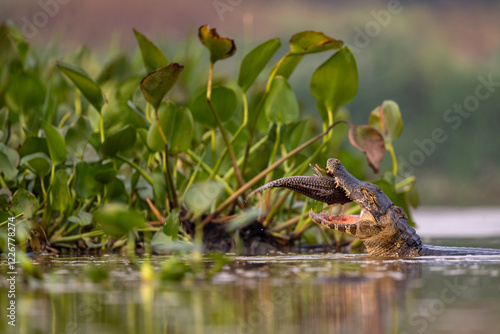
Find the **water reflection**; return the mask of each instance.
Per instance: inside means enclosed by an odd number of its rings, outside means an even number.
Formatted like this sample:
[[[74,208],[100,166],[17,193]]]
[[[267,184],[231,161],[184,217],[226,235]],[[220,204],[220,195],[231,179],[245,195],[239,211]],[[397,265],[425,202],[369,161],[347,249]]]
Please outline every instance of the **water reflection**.
[[[140,283],[138,269],[124,258],[113,256],[102,258],[47,258],[36,260],[47,274],[43,283],[18,283],[16,300],[17,306],[17,325],[14,329],[2,319],[0,329],[2,333],[163,333],[438,333],[458,333],[474,324],[476,330],[485,332],[500,325],[497,315],[500,310],[500,258],[432,258],[408,261],[380,260],[363,256],[326,254],[322,255],[295,255],[248,257],[235,257],[234,261],[209,281],[189,278],[180,283],[154,281],[150,283]],[[110,271],[109,279],[100,285],[91,283],[82,274],[84,268],[90,264],[104,267]],[[1,306],[7,304],[7,287],[2,279],[0,290]],[[155,257],[152,265],[157,270],[166,257]]]

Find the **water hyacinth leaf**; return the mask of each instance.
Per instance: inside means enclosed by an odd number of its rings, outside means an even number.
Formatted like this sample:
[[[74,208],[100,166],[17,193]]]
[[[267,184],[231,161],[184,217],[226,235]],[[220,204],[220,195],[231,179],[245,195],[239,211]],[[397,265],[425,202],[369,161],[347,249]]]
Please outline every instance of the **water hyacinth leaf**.
[[[91,213],[81,211],[79,212],[78,212],[77,216],[70,216],[68,219],[68,221],[73,222],[71,223],[77,224],[83,227],[84,226],[88,226],[92,224],[93,216]]]
[[[42,177],[48,174],[52,167],[52,164],[50,159],[45,153],[39,152],[24,156],[20,161],[20,165],[24,168],[28,169],[40,177]]]
[[[68,175],[64,169],[60,169],[55,172],[54,181],[50,190],[49,195],[50,206],[52,210],[59,211],[65,211],[71,204],[71,196],[70,191],[68,187]]]
[[[238,80],[238,84],[245,93],[250,86],[251,86],[257,77],[262,71],[266,65],[279,48],[281,45],[280,39],[275,38],[267,41],[259,45],[249,52],[244,58],[241,63],[239,75]]]
[[[206,25],[199,27],[198,35],[202,44],[209,50],[210,54],[210,62],[214,63],[219,60],[227,58],[231,56],[236,52],[236,47],[233,39],[226,38],[220,37],[215,28],[211,29]]]
[[[75,124],[70,127],[67,131],[65,137],[65,141],[67,146],[67,150],[70,155],[78,157],[82,157],[86,146],[88,143],[91,133],[91,129],[89,121],[85,117],[80,117]]]
[[[133,29],[134,34],[139,45],[139,46],[144,64],[148,73],[152,72],[158,68],[168,65],[168,60],[160,49],[153,43],[147,38],[135,29]]]
[[[114,177],[110,182],[106,184],[106,197],[107,201],[127,202],[127,195],[124,182],[119,178],[118,177]]]
[[[288,79],[302,59],[304,55],[292,55],[288,54],[283,60],[279,66],[278,70],[277,68],[276,76],[281,76],[287,79]]]
[[[175,118],[172,122],[173,126],[169,134],[169,149],[171,153],[175,154],[186,151],[190,148],[194,130],[193,118],[189,109],[185,107],[175,108]]]
[[[177,80],[183,68],[183,66],[176,63],[172,63],[167,66],[162,67],[148,74],[141,82],[140,86],[146,100],[157,110],[161,102],[170,89],[171,89]]]
[[[84,97],[100,112],[103,105],[105,101],[100,87],[89,75],[82,70],[71,65],[57,62],[57,66],[75,85],[81,92]]]
[[[244,212],[244,214],[231,221],[227,226],[226,229],[229,232],[235,231],[236,229],[240,229],[245,227],[258,219],[258,218],[261,213],[259,211],[261,210],[253,209],[249,209]]]
[[[28,219],[32,218],[34,213],[36,210],[38,202],[34,194],[24,189],[21,188],[17,190],[12,199],[12,205],[11,210],[14,215],[23,214],[23,219]]]
[[[136,130],[130,125],[126,125],[117,132],[111,135],[106,137],[100,148],[101,152],[106,155],[113,156],[119,152],[125,151],[133,147],[136,141]]]
[[[237,101],[236,93],[232,89],[222,86],[217,86],[212,89],[211,101],[218,115],[222,122],[228,121],[233,115],[236,109]],[[217,124],[206,98],[206,90],[197,95],[189,107],[192,112],[192,115],[195,121],[213,129],[217,128]]]
[[[398,105],[396,102],[388,100],[383,102],[382,105],[376,108],[371,112],[369,120],[369,124],[378,130],[383,134],[385,141],[386,145],[392,143],[393,140],[399,137],[402,131],[403,127],[403,123],[400,110]]]
[[[111,182],[116,176],[118,172],[112,162],[107,162],[109,163],[102,164],[99,168],[95,167],[96,168],[95,175],[95,179],[99,182],[103,184],[107,184]]]
[[[318,67],[311,78],[310,87],[313,96],[319,101],[323,102],[327,110],[334,111],[340,106],[349,102],[355,97],[358,87],[358,72],[355,59],[350,49],[346,47],[340,50]]]
[[[45,99],[45,89],[39,78],[33,74],[28,72],[22,72],[11,77],[5,92],[5,98],[8,106],[13,109],[22,110],[28,110],[32,108],[41,108]]]
[[[164,224],[163,227],[163,231],[165,234],[173,239],[177,238],[180,225],[179,215],[178,208],[174,208],[176,209],[172,210],[166,219]]]
[[[371,126],[365,125],[358,126],[349,124],[350,127],[348,137],[352,145],[359,150],[365,153],[368,163],[375,173],[378,173],[380,164],[385,154],[385,148],[384,139],[380,132]]]
[[[121,236],[126,234],[131,230],[135,228],[141,228],[146,226],[145,219],[143,215],[132,209],[129,209],[124,203],[109,203],[102,206],[98,212],[94,215],[94,219],[102,228],[105,233],[110,236]]]
[[[46,138],[36,137],[28,137],[22,144],[20,149],[19,150],[19,154],[21,158],[27,155],[40,152],[45,154],[48,156],[50,155],[47,143],[47,139]]]
[[[304,31],[296,34],[291,37],[290,42],[290,50],[289,54],[308,54],[321,52],[334,49],[338,49],[344,46],[343,41],[334,39],[328,36],[321,32],[315,31]]]
[[[165,175],[161,169],[159,167],[153,171],[152,175],[153,183],[153,193],[155,204],[158,209],[164,209],[166,205],[167,197],[168,199],[167,191],[167,187]]]
[[[198,216],[207,211],[216,200],[222,195],[224,188],[219,182],[213,180],[211,181],[207,181],[195,183],[188,189],[184,198],[184,203],[187,209],[193,212],[197,216]]]
[[[17,175],[17,167],[19,163],[19,155],[17,151],[9,147],[2,143],[0,143],[0,172],[3,173],[5,180],[9,181],[14,179]]]
[[[76,175],[75,180],[74,189],[79,198],[86,199],[91,198],[95,196],[100,192],[102,188],[102,184],[97,181],[95,177],[96,173],[100,166],[93,167],[89,163],[85,162],[78,162],[75,167]]]
[[[299,106],[295,95],[291,87],[288,82],[284,77],[278,76],[272,82],[268,96],[265,101],[263,109],[264,109],[267,119],[272,122],[278,124],[287,124],[297,120],[299,113]]]
[[[67,156],[66,143],[64,139],[57,129],[46,121],[42,121],[42,126],[45,132],[48,147],[50,156],[53,163],[57,164],[61,163],[65,161]]]

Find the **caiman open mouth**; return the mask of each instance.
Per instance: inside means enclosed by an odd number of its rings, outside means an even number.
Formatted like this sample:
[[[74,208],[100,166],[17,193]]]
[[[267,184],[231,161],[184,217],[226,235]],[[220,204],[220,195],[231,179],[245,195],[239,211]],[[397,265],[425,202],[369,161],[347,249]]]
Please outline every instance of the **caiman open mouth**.
[[[364,206],[353,199],[343,185],[339,182],[337,177],[334,173],[326,171],[316,164],[316,167],[325,174],[334,178],[336,187],[346,195],[346,197],[360,206],[361,210],[360,215],[344,215],[346,214],[332,215],[325,212],[317,213],[310,210],[309,214],[311,219],[315,222],[334,230],[355,235],[359,228],[360,227],[358,223],[362,220],[367,220],[374,221],[374,218],[370,212]]]

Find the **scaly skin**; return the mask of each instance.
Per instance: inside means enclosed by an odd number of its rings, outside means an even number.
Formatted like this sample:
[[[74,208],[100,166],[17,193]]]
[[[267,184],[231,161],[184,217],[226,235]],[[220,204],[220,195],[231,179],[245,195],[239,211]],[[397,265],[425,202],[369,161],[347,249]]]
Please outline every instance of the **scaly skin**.
[[[334,230],[352,235],[360,238],[364,244],[369,254],[373,256],[401,257],[460,255],[500,255],[500,249],[473,248],[459,247],[443,247],[423,245],[418,234],[408,223],[408,219],[403,209],[394,205],[390,199],[384,194],[378,186],[367,182],[360,181],[345,170],[339,159],[329,159],[327,163],[327,175],[334,179],[336,188],[342,189],[348,198],[357,203],[362,208],[360,216],[318,214],[311,211],[310,216],[313,221]]]
[[[315,175],[311,176],[294,176],[282,178],[268,183],[248,194],[248,198],[257,192],[261,192],[270,188],[280,187],[290,189],[318,201],[326,203],[330,205],[338,203],[343,205],[351,201],[341,189],[336,188],[334,179],[328,176]],[[317,173],[320,173],[316,170]]]

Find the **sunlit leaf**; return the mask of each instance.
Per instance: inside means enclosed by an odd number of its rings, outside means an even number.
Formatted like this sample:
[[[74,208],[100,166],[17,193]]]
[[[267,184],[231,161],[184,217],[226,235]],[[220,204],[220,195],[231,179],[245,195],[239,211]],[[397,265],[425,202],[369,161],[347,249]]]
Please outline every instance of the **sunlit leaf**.
[[[313,96],[319,101],[323,102],[327,110],[334,111],[340,106],[349,102],[355,97],[358,87],[358,72],[355,59],[349,48],[343,48],[336,53],[316,69],[311,79],[310,88]]]
[[[64,162],[67,156],[66,143],[64,139],[57,129],[49,123],[45,121],[42,121],[42,125],[45,132],[46,137],[49,151],[51,159],[54,164],[58,164]]]
[[[212,89],[211,101],[222,122],[228,121],[233,115],[236,109],[237,101],[236,93],[231,89],[223,86],[219,86]],[[212,129],[216,128],[217,124],[206,98],[206,90],[197,95],[192,102],[190,106],[194,120],[199,123],[203,124]]]
[[[68,175],[64,169],[60,169],[55,172],[54,181],[50,190],[49,197],[52,210],[59,211],[64,211],[70,206],[71,202],[71,198],[70,191],[68,187]]]
[[[128,208],[124,203],[109,203],[102,206],[98,212],[94,216],[94,220],[101,225],[103,230],[107,235],[114,236],[121,236],[127,234],[131,229],[145,227],[146,225],[144,216],[136,211]]]
[[[42,177],[49,173],[52,167],[52,164],[50,159],[45,153],[40,152],[36,153],[30,154],[24,156],[20,161],[20,165],[24,168],[26,168],[30,170],[34,173],[41,177]]]
[[[157,69],[164,66],[168,66],[168,60],[160,49],[153,43],[147,38],[139,32],[137,30],[133,29],[136,38],[140,49],[143,61],[148,73],[152,72]]]
[[[101,152],[105,154],[105,155],[114,156],[116,153],[128,150],[133,147],[136,141],[136,131],[131,125],[127,125],[121,129],[117,132],[111,135],[106,137],[100,148]]]
[[[167,66],[162,67],[148,74],[141,82],[140,86],[146,100],[157,110],[161,102],[170,89],[172,88],[180,74],[183,68],[183,66],[176,63],[172,63]]]
[[[17,190],[12,199],[12,205],[11,210],[14,215],[23,214],[23,218],[27,219],[32,218],[34,213],[36,210],[38,201],[35,196],[30,192],[21,188]]]
[[[369,120],[369,124],[378,130],[383,134],[386,144],[390,144],[395,139],[399,137],[402,131],[403,127],[403,123],[399,107],[397,103],[393,101],[387,100],[389,101],[384,101],[382,105],[377,107],[371,112]]]
[[[17,166],[19,162],[19,155],[16,150],[9,147],[2,143],[0,143],[0,172],[4,174],[5,180],[9,181],[13,179],[17,176]]]
[[[87,74],[82,70],[68,64],[57,63],[57,67],[69,78],[87,99],[100,113],[102,107],[104,103],[104,98],[100,86]]]
[[[278,76],[272,82],[269,93],[265,101],[263,109],[264,109],[267,119],[272,122],[278,124],[287,124],[296,120],[299,114],[299,106],[295,95],[291,87],[285,78]]]
[[[246,55],[241,63],[239,75],[238,80],[238,84],[244,92],[250,87],[272,57],[281,45],[280,39],[274,38],[263,43],[256,47],[252,50]]]
[[[302,31],[292,36],[290,40],[290,54],[307,54],[321,52],[333,49],[338,49],[343,46],[343,42],[339,40],[334,39],[320,32],[314,31]]]
[[[205,45],[210,52],[210,60],[212,64],[219,60],[227,58],[231,56],[236,52],[236,47],[233,39],[226,38],[220,37],[217,32],[215,28],[211,29],[206,25],[199,27],[198,36],[203,45]]]
[[[368,163],[375,173],[378,173],[380,165],[385,153],[385,149],[384,140],[383,136],[374,128],[370,126],[366,125],[357,126],[355,125],[349,124],[350,128],[348,136],[351,144],[359,150],[365,153]]]

